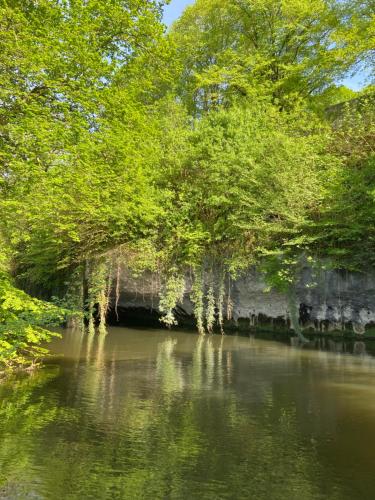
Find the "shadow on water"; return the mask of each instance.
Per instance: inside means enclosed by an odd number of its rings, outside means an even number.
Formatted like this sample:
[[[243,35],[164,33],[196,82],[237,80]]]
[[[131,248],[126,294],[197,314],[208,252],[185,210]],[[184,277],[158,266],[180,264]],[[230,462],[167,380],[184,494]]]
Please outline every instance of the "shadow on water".
[[[0,498],[83,499],[87,498],[204,499],[357,500],[375,498],[375,450],[370,444],[375,437],[375,360],[360,351],[357,357],[347,355],[344,346],[326,351],[326,345],[301,349],[275,342],[237,336],[199,336],[192,333],[110,328],[107,336],[69,330],[52,347],[56,356],[46,368],[30,376],[17,376],[0,386]]]

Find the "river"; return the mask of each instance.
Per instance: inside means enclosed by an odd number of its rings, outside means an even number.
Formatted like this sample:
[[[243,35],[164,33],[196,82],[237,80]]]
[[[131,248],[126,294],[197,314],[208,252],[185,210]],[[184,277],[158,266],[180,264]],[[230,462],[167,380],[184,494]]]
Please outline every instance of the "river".
[[[275,342],[239,336],[199,336],[192,332],[174,332],[111,328],[105,337],[69,330],[51,346],[54,354],[45,367],[30,375],[18,375],[0,384],[0,499],[153,499],[356,500],[373,500],[375,496],[375,359],[366,355],[353,355],[298,348]]]

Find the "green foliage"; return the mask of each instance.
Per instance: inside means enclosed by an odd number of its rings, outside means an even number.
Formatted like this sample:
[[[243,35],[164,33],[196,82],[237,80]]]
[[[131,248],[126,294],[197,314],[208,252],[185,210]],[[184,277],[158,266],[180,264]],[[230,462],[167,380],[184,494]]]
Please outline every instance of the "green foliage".
[[[23,291],[15,287],[9,274],[9,252],[5,244],[4,239],[0,239],[0,368],[0,372],[21,366],[27,367],[34,366],[39,360],[47,355],[48,351],[44,346],[57,334],[52,332],[47,328],[60,325],[65,321],[68,314],[67,310],[50,303],[39,300],[30,296]]]
[[[175,308],[183,297],[186,273],[192,269],[192,297],[199,332],[212,331],[216,319],[222,329],[225,295],[227,315],[231,315],[231,297],[223,285],[253,264],[266,270],[271,284],[287,291],[295,279],[302,253],[314,260],[328,258],[336,265],[359,269],[362,262],[374,264],[374,130],[373,87],[356,94],[339,84],[343,78],[360,67],[372,72],[374,11],[371,2],[329,0],[197,0],[167,34],[161,22],[163,1],[132,0],[56,2],[52,0],[28,1],[14,0],[0,3],[0,62],[2,74],[0,97],[0,230],[12,255],[12,264],[0,253],[3,323],[7,337],[3,358],[26,363],[26,352],[39,356],[38,345],[49,336],[43,327],[58,310],[30,295],[85,309],[91,332],[98,321],[102,330],[114,294],[118,304],[120,275],[125,268],[136,278],[146,270],[158,274],[163,284],[159,307],[168,326],[175,324]],[[218,268],[220,280],[212,274]]]
[[[340,54],[343,59],[351,60],[354,65],[354,71],[359,69],[367,73],[369,80],[374,82],[375,74],[375,53],[374,49],[375,45],[375,6],[373,0],[350,0],[345,3],[348,12],[347,19],[349,22],[344,23],[336,33],[334,39],[341,46]]]
[[[232,101],[234,97],[270,95],[284,106],[290,106],[301,97],[308,99],[323,92],[355,66],[366,51],[357,47],[359,37],[368,44],[359,26],[366,23],[367,31],[371,31],[371,10],[370,1],[366,9],[362,2],[314,0],[197,0],[174,25],[173,32],[183,69],[181,75],[179,92],[191,111],[197,113]]]
[[[160,65],[168,52],[167,43],[162,39],[161,2],[115,0],[105,7],[102,1],[56,2],[44,0],[40,2],[10,2],[0,9],[2,59],[4,82],[0,90],[2,107],[0,123],[1,169],[1,208],[8,233],[18,257],[17,262],[22,270],[27,269],[27,278],[47,288],[57,269],[68,269],[90,256],[124,242],[143,237],[151,231],[159,214],[158,195],[153,186],[157,172],[154,168],[160,155],[158,121],[153,105],[153,92],[161,92],[156,88],[169,78],[167,72],[161,73]]]
[[[39,344],[45,344],[57,335],[46,328],[61,324],[65,318],[66,312],[51,304],[36,299],[29,296],[24,292],[14,287],[5,273],[0,273],[0,371],[5,368],[10,368],[21,365],[26,366],[33,365],[39,360],[47,355],[47,349]]]
[[[311,250],[317,255],[330,258],[335,266],[350,269],[363,270],[374,266],[375,262],[373,256],[374,252],[375,230],[374,224],[375,210],[375,141],[374,98],[365,96],[331,111],[334,117],[334,128],[329,149],[339,160],[339,168],[333,171],[320,212],[316,214],[311,224],[305,228],[306,240]]]
[[[328,139],[327,129],[318,123],[312,115],[301,110],[280,113],[272,104],[249,102],[248,104],[211,112],[198,121],[187,140],[189,145],[186,149],[185,162],[172,172],[169,182],[175,194],[172,214],[181,214],[172,230],[187,264],[196,264],[209,255],[223,262],[227,270],[233,273],[237,270],[246,267],[268,251],[280,250],[293,243],[315,212],[319,210],[325,191],[325,183],[337,165],[336,157],[325,151]]]

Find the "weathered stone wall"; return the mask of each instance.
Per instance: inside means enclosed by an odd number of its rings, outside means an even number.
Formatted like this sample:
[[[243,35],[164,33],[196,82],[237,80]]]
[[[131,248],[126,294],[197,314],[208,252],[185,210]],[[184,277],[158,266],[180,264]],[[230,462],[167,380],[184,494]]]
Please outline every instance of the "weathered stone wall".
[[[333,270],[321,270],[317,272],[306,266],[302,271],[300,280],[295,289],[296,304],[301,325],[305,331],[323,332],[344,331],[362,334],[369,332],[375,323],[375,275]],[[254,270],[250,270],[242,278],[227,284],[233,308],[232,314],[233,320],[227,323],[227,327],[239,326],[241,328],[262,328],[276,331],[290,329],[289,301],[285,295],[275,290],[266,291],[267,287],[261,275]],[[121,280],[118,305],[121,310],[158,310],[158,297],[160,286],[158,276],[150,275],[135,280],[124,274]],[[192,318],[193,306],[190,300],[190,281],[187,277],[187,289],[183,303],[178,309],[180,318],[183,322]]]

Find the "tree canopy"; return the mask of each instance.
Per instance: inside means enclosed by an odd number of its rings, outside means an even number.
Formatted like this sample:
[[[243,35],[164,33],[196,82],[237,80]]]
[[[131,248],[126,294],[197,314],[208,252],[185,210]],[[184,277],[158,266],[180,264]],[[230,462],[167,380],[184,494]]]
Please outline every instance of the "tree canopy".
[[[261,94],[272,95],[275,102],[292,105],[298,98],[311,99],[334,86],[337,81],[353,69],[372,53],[371,38],[373,42],[373,6],[362,2],[321,0],[197,0],[174,25],[173,31],[183,68],[179,90],[189,108],[197,112],[233,99],[234,96],[257,96]]]

